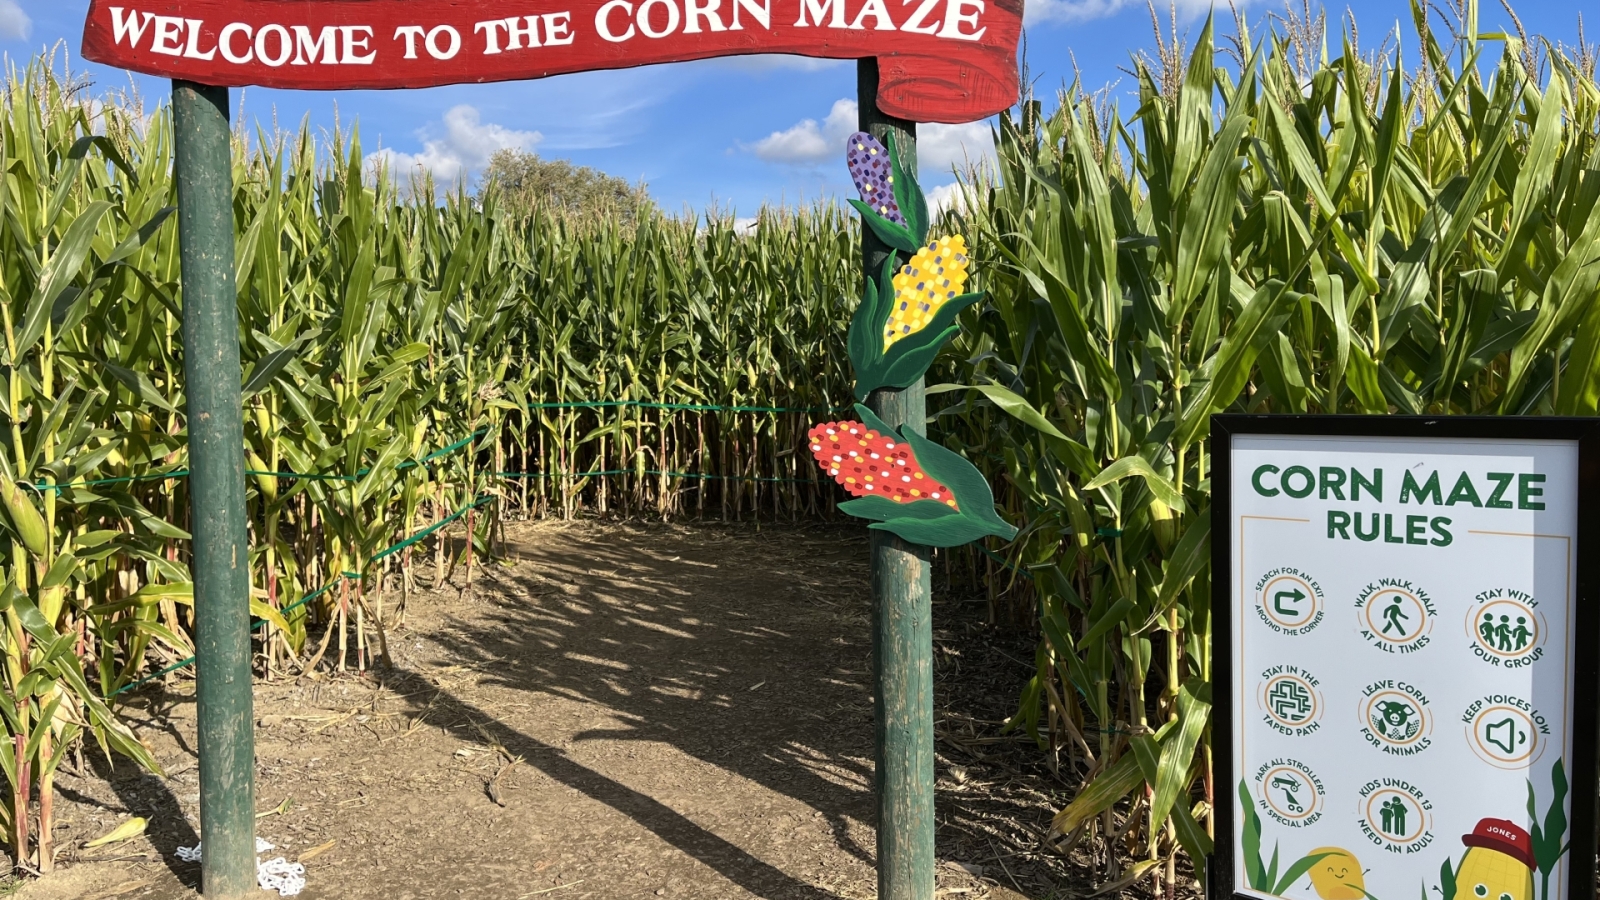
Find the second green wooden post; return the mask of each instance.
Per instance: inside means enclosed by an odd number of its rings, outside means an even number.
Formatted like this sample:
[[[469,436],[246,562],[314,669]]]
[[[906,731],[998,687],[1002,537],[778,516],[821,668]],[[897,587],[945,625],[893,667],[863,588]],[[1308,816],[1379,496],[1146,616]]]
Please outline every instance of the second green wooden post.
[[[191,475],[189,481],[192,529],[203,894],[210,900],[240,900],[256,892],[253,772],[254,767],[248,561],[238,314],[234,272],[233,181],[227,90],[175,80],[173,87],[175,170],[178,191],[186,410]]]
[[[931,616],[931,571],[928,547],[909,544],[888,532],[871,531],[872,626],[875,698],[878,900],[932,900],[935,891],[933,690]],[[901,162],[913,175],[917,172],[915,123],[884,115],[877,107],[878,69],[877,59],[858,60],[859,127],[882,141],[892,132]],[[876,391],[869,399],[869,406],[888,426],[926,433],[925,384],[922,380],[902,391]],[[862,241],[864,276],[875,277],[891,249],[864,227]]]

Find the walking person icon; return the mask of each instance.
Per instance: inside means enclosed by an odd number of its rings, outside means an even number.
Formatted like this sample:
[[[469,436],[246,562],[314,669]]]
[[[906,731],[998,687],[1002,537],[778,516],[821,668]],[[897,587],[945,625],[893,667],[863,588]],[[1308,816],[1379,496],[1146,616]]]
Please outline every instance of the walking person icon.
[[[1382,615],[1386,622],[1382,630],[1383,634],[1389,634],[1392,628],[1396,631],[1399,637],[1403,638],[1407,636],[1408,628],[1401,620],[1410,620],[1402,608],[1403,599],[1397,595],[1389,606],[1385,608]]]
[[[1495,643],[1496,631],[1492,612],[1486,612],[1482,623],[1479,628],[1479,632],[1482,637],[1485,644],[1491,646]]]
[[[1523,616],[1517,616],[1517,623],[1511,634],[1514,644],[1514,650],[1519,652],[1526,648],[1531,640],[1533,633],[1527,626],[1527,619]]]

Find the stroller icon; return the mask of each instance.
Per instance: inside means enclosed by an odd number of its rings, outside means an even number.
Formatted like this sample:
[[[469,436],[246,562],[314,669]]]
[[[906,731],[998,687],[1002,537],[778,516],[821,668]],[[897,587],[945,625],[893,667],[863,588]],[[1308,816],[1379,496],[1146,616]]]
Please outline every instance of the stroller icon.
[[[1278,775],[1270,782],[1269,789],[1283,789],[1285,802],[1290,812],[1297,813],[1304,811],[1296,796],[1302,784],[1298,779],[1285,775]]]

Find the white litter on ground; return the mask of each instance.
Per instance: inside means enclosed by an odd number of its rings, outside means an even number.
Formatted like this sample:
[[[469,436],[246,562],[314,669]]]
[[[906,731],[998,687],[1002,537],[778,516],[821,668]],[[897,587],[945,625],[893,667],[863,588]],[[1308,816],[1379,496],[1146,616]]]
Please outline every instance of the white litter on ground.
[[[299,894],[306,886],[304,864],[290,863],[283,857],[277,857],[270,860],[257,862],[257,874],[258,886],[264,890],[275,890],[282,898]],[[203,844],[198,844],[193,847],[178,847],[174,853],[179,859],[189,862],[201,862]],[[275,849],[273,844],[257,836],[256,840],[256,853],[260,854]]]

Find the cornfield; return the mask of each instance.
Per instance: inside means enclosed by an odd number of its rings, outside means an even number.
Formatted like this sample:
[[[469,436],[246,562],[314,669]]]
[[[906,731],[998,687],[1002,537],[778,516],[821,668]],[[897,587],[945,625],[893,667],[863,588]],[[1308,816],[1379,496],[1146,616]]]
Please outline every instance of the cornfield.
[[[827,511],[833,498],[797,454],[812,412],[849,393],[841,327],[855,278],[853,221],[834,207],[764,212],[749,231],[718,215],[701,222],[653,215],[628,223],[543,212],[516,219],[498,212],[493,193],[436,197],[431,184],[404,185],[365,164],[358,135],[315,141],[308,126],[296,134],[236,134],[234,162],[238,302],[244,378],[253,614],[259,621],[259,669],[268,677],[319,666],[364,668],[382,655],[420,571],[437,587],[494,551],[497,527],[509,514],[572,515],[584,508],[639,514],[791,517]],[[158,764],[113,710],[119,694],[180,667],[193,654],[179,274],[170,114],[162,107],[146,118],[136,98],[94,103],[71,76],[40,62],[6,80],[0,187],[0,310],[7,338],[0,527],[9,550],[1,590],[6,779],[0,822],[20,864],[47,871],[53,862],[53,774],[86,737],[155,771]],[[466,542],[425,538],[456,522],[466,526]]]
[[[1519,34],[1479,35],[1471,0],[1444,41],[1416,9],[1421,62],[1407,70],[1389,47],[1364,52],[1352,31],[1331,55],[1319,23],[1297,16],[1256,36],[1240,21],[1225,60],[1207,23],[1186,59],[1175,44],[1135,63],[1139,105],[1127,118],[1102,96],[1069,89],[1051,112],[1031,97],[999,122],[995,170],[971,175],[944,231],[968,236],[974,287],[987,292],[935,369],[933,434],[986,469],[1008,518],[1024,530],[988,571],[998,611],[1039,630],[1037,665],[1014,719],[1079,794],[1055,820],[1064,842],[1089,847],[1109,889],[1147,880],[1171,892],[1182,853],[1197,859],[1211,847],[1207,418],[1214,411],[1595,414],[1600,403],[1600,100],[1592,47],[1566,48]],[[494,200],[399,182],[365,163],[358,134],[318,139],[300,132],[235,134],[235,233],[250,495],[252,599],[264,676],[371,665],[419,581],[436,587],[493,553],[506,517],[585,513],[797,519],[828,512],[837,495],[804,452],[806,431],[852,397],[844,330],[859,290],[858,225],[837,207],[765,211],[748,231],[728,217],[611,219],[540,210],[511,217]],[[0,310],[6,337],[0,530],[11,551],[0,571],[0,712],[6,738],[0,823],[20,862],[45,871],[53,864],[53,772],[87,741],[158,769],[114,708],[123,692],[178,668],[192,652],[178,262],[169,113],[132,99],[92,100],[81,82],[41,61],[7,78],[0,134]],[[436,538],[449,525],[465,527],[465,541]]]
[[[1241,20],[1232,61],[1218,59],[1209,22],[1185,60],[1175,45],[1135,65],[1139,104],[1132,115],[1074,88],[1049,115],[1033,100],[1000,121],[996,177],[969,179],[963,222],[989,302],[964,321],[959,384],[943,385],[942,430],[1010,489],[1001,496],[1024,531],[1009,548],[1011,602],[1040,623],[1037,664],[1012,725],[1034,735],[1064,778],[1083,787],[1055,821],[1064,849],[1081,842],[1095,854],[1107,890],[1144,881],[1171,892],[1180,850],[1196,861],[1212,848],[1212,805],[1228,800],[1210,781],[1210,689],[1208,416],[1214,412],[1594,415],[1600,394],[1600,142],[1600,103],[1592,48],[1569,49],[1516,34],[1477,34],[1476,5],[1468,2],[1442,42],[1421,5],[1413,7],[1421,64],[1405,70],[1394,52],[1363,52],[1350,32],[1332,56],[1318,21],[1291,15],[1284,30],[1252,35]]]

